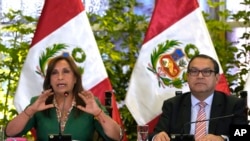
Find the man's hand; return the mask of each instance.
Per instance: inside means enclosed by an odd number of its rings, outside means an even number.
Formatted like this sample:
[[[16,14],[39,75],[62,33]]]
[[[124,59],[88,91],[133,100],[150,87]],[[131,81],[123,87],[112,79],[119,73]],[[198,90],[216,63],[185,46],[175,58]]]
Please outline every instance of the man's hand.
[[[224,141],[224,139],[219,135],[207,134],[207,135],[195,141]]]
[[[162,132],[159,133],[154,136],[153,141],[170,141],[170,139],[167,133],[162,131]]]

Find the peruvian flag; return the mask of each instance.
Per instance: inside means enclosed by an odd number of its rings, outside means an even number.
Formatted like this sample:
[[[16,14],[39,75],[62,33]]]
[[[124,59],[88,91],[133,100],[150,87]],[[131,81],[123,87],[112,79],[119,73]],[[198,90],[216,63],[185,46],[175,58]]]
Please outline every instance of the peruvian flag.
[[[126,97],[125,102],[137,123],[138,124],[150,124],[150,132],[151,132],[161,112],[163,101],[174,96],[176,91],[182,91],[183,93],[189,91],[189,89],[185,78],[187,71],[187,65],[192,56],[196,54],[206,54],[212,57],[218,61],[218,58],[204,21],[201,10],[197,1],[195,0],[156,0],[155,6],[147,32],[138,58],[131,76],[129,86]],[[224,92],[228,95],[230,93],[227,82],[220,66],[221,72],[221,79],[216,89]]]
[[[112,87],[110,82],[93,34],[86,12],[81,1],[79,0],[46,0],[41,14],[33,40],[23,67],[14,100],[14,104],[18,112],[23,111],[30,101],[31,97],[41,94],[44,78],[44,73],[46,69],[46,65],[50,58],[66,53],[73,57],[77,64],[83,71],[82,77],[84,88],[93,92],[100,100],[102,104],[105,104],[105,91],[112,91]],[[122,123],[114,95],[112,95],[112,118],[122,126]]]

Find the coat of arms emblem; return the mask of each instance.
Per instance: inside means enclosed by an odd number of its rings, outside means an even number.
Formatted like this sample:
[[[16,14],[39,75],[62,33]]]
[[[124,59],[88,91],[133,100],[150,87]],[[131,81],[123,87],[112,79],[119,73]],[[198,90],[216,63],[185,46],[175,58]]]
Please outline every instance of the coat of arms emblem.
[[[186,76],[187,70],[186,70],[189,59],[194,55],[199,54],[199,53],[198,49],[194,46],[195,45],[189,44],[184,47],[179,47],[181,43],[175,40],[167,40],[167,41],[158,45],[154,50],[152,54],[151,55],[151,61],[148,65],[147,69],[153,73],[157,76],[159,88],[160,87],[166,88],[164,87],[167,86],[178,88],[182,88],[183,85],[186,81]]]

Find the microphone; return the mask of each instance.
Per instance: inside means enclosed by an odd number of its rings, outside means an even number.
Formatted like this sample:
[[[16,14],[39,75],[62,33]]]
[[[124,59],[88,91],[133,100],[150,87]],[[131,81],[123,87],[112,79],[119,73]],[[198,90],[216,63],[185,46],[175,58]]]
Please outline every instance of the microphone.
[[[199,120],[185,123],[184,126],[188,125],[186,124],[191,124],[200,122],[211,121],[219,119],[227,118],[232,117],[236,114],[231,114],[229,115],[221,116],[207,119],[203,120]]]
[[[59,139],[61,140],[62,139],[62,135],[61,124],[62,120],[61,122],[62,118],[62,117],[64,113],[65,107],[66,99],[69,94],[66,90],[64,93],[64,98],[62,110],[60,119],[59,120]]]
[[[194,135],[186,134],[184,134],[184,128],[188,125],[190,125],[194,123],[203,122],[216,120],[220,119],[229,118],[235,116],[235,114],[231,114],[229,115],[221,116],[207,119],[203,120],[200,120],[188,122],[184,123],[182,127],[183,127],[180,134],[172,134],[170,135],[171,141],[194,141]]]
[[[64,94],[65,98],[70,94],[66,91],[65,93],[64,91]]]
[[[62,116],[65,110],[65,107],[66,99],[69,94],[69,92],[65,91],[64,94],[64,98],[63,105],[62,109],[61,116],[58,122],[59,122],[59,134],[49,134],[48,137],[48,141],[72,141],[72,137],[71,134],[62,134],[61,125],[62,120]]]

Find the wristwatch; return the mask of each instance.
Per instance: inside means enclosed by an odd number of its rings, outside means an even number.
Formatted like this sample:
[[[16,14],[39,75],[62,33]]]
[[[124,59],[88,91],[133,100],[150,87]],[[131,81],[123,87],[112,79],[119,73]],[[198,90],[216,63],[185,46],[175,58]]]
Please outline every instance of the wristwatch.
[[[120,127],[120,141],[122,141],[124,135],[122,127]]]
[[[229,138],[227,137],[229,136],[223,135],[220,136],[225,140],[223,141],[228,141]]]

